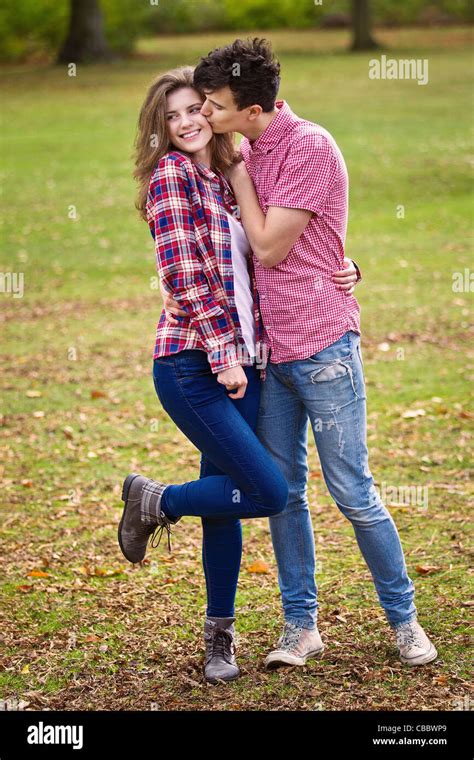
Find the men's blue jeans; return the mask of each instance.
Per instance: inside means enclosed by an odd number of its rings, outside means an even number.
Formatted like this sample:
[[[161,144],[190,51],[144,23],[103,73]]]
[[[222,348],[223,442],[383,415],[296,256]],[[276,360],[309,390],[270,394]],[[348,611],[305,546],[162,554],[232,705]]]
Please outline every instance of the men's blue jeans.
[[[162,495],[161,508],[170,517],[190,515],[201,517],[203,530],[202,554],[208,597],[207,615],[229,618],[234,615],[234,603],[242,553],[241,518],[267,517],[277,514],[285,508],[288,498],[288,486],[279,468],[255,435],[259,405],[261,384],[259,373],[255,366],[244,367],[248,383],[243,399],[231,399],[225,388],[211,371],[206,352],[189,348],[173,355],[154,359],[153,372],[155,388],[162,406],[185,435],[202,453],[200,479],[182,484],[168,486]]]
[[[269,362],[266,379],[262,386],[257,432],[261,441],[279,466],[289,485],[288,506],[281,512],[270,517],[271,535],[278,567],[278,575],[285,620],[307,628],[313,628],[317,620],[317,588],[315,580],[315,550],[312,526],[307,499],[307,440],[308,418],[312,427],[324,478],[329,491],[341,512],[352,524],[358,544],[372,575],[378,597],[390,625],[394,628],[416,617],[413,582],[408,576],[399,536],[393,520],[380,498],[369,469],[366,439],[366,397],[359,335],[351,330],[334,343],[308,359],[276,364]]]

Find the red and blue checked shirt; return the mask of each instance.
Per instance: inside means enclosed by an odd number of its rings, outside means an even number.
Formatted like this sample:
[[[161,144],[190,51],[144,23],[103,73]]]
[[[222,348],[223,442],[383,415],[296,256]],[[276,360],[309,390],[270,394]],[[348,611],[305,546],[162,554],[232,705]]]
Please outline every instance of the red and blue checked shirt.
[[[305,359],[322,350],[351,330],[360,333],[359,306],[355,298],[337,290],[331,279],[332,272],[343,268],[344,250],[348,209],[348,178],[343,156],[331,135],[320,126],[296,116],[285,101],[277,101],[278,114],[259,137],[251,143],[244,137],[240,147],[249,173],[254,183],[261,208],[265,214],[271,206],[311,210],[313,214],[304,231],[284,260],[271,269],[263,268],[254,255],[255,270],[261,313],[265,330],[265,348],[271,362],[279,363]]]
[[[155,242],[157,269],[165,289],[188,315],[175,317],[181,323],[175,327],[167,323],[163,308],[157,327],[154,358],[173,354],[186,349],[200,349],[206,351],[212,372],[216,373],[235,366],[252,364],[242,333],[235,301],[230,229],[225,209],[238,218],[238,209],[230,187],[223,175],[211,170],[201,163],[195,163],[180,151],[171,151],[160,159],[151,177],[146,208],[148,224]],[[266,362],[259,357],[263,334],[252,256],[248,256],[248,266],[253,298],[258,365],[263,370]]]

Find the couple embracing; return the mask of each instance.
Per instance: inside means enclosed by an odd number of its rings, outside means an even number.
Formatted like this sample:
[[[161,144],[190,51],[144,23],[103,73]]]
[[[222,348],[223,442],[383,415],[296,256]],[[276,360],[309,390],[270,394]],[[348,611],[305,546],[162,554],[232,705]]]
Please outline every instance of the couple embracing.
[[[150,87],[139,117],[135,175],[139,185],[137,206],[154,239],[164,305],[158,324],[153,361],[153,381],[161,406],[202,454],[199,480],[171,485],[133,472],[124,479],[122,497],[125,506],[117,533],[121,550],[130,563],[143,561],[147,547],[166,531],[169,545],[172,524],[185,531],[187,516],[202,518],[202,559],[207,592],[204,676],[208,682],[230,681],[240,676],[235,647],[235,599],[242,553],[241,519],[268,518],[278,571],[285,626],[274,650],[266,654],[265,666],[302,665],[325,649],[317,627],[318,604],[313,530],[307,497],[307,426],[311,425],[326,485],[339,510],[350,521],[404,664],[421,665],[436,659],[437,651],[417,620],[413,581],[409,578],[397,529],[377,490],[369,468],[366,435],[366,396],[360,344],[359,306],[353,292],[361,272],[344,254],[348,207],[348,178],[344,159],[333,137],[322,127],[297,116],[286,101],[277,99],[281,68],[266,40],[238,40],[203,57],[197,67],[181,67],[159,77]],[[243,135],[239,153],[234,146],[234,133]]]

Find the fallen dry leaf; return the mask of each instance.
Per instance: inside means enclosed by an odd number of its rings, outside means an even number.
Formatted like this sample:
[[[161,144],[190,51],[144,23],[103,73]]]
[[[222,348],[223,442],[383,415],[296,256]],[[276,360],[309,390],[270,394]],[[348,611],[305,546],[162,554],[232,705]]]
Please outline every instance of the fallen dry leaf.
[[[107,396],[107,394],[105,392],[96,390],[92,390],[94,391],[91,391],[91,397],[92,399],[101,398],[106,398]]]
[[[425,575],[433,573],[439,571],[441,568],[437,566],[421,565],[417,565],[415,568],[416,572],[420,574]]]
[[[268,564],[261,560],[257,560],[247,567],[248,572],[255,573],[269,573],[270,571]]]
[[[50,574],[46,572],[39,570],[33,570],[28,573],[27,572],[27,576],[36,577],[49,577]]]
[[[414,410],[408,410],[402,414],[403,419],[404,418],[415,418],[419,416],[425,416],[426,414],[425,410],[423,409],[416,409]]]

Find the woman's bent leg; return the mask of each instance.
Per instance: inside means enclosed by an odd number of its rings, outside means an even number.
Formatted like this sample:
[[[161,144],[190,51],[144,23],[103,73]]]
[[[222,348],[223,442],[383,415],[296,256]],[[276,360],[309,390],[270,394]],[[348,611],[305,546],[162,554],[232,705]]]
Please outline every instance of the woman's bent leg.
[[[282,511],[287,504],[288,486],[279,469],[227,394],[226,390],[211,372],[204,352],[192,350],[155,360],[154,367],[155,388],[163,407],[187,437],[224,475],[214,475],[180,485],[169,485],[162,496],[161,509],[172,518],[188,515],[219,518],[240,518],[267,517]],[[259,382],[258,371],[253,367],[245,367],[248,383],[247,392],[252,393]]]

